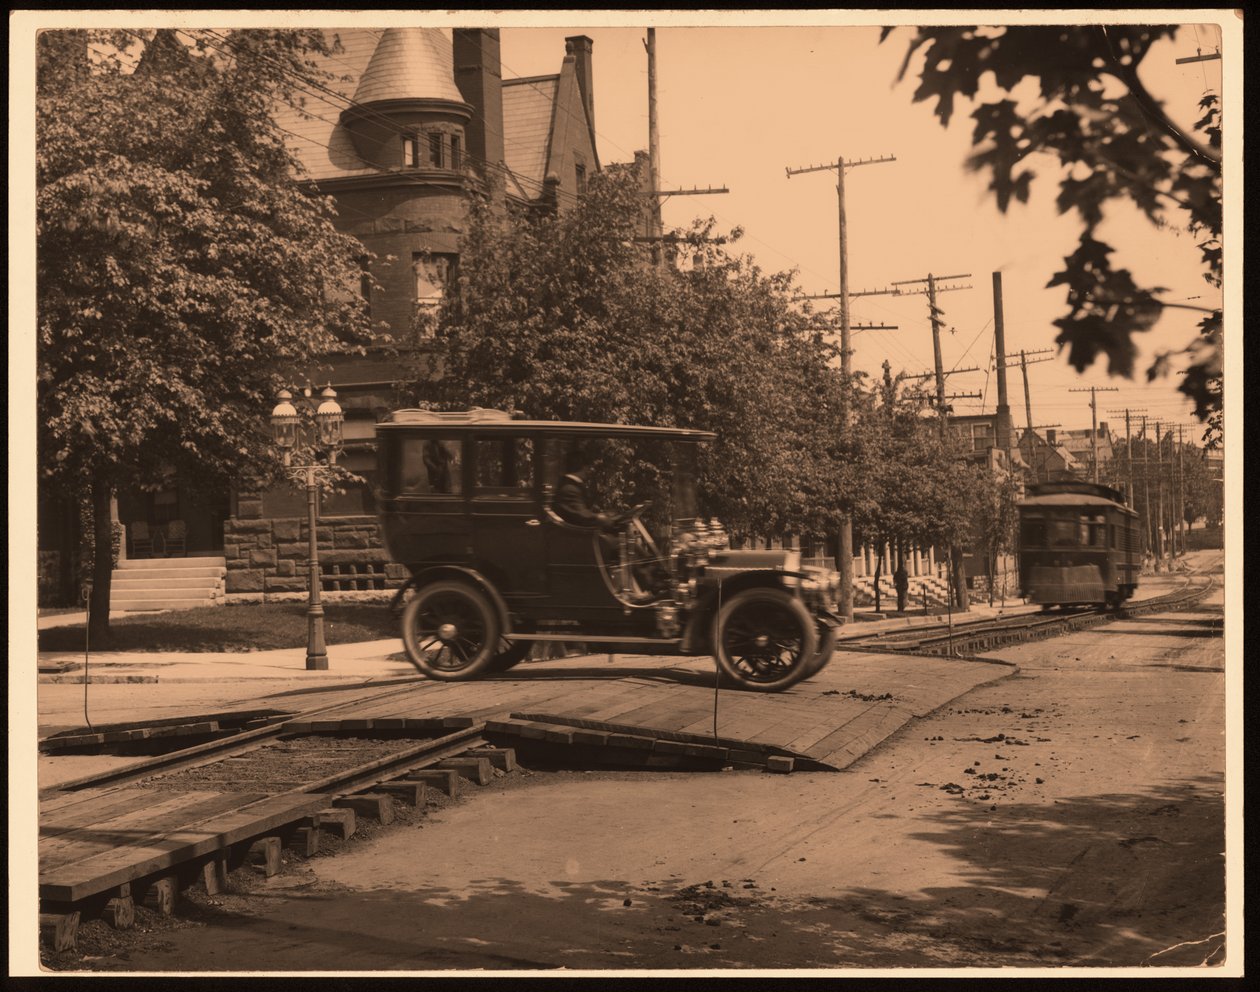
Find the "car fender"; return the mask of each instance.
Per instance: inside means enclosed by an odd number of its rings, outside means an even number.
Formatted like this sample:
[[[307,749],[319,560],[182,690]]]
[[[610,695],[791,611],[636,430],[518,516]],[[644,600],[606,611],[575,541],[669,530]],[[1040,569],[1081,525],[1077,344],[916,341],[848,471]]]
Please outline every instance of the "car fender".
[[[485,576],[473,569],[461,566],[449,565],[440,565],[425,568],[411,576],[396,593],[390,607],[396,609],[401,606],[405,594],[408,589],[418,589],[440,579],[455,579],[466,582],[483,592],[489,598],[499,617],[503,634],[511,632],[510,615],[505,601],[493,584]]]
[[[691,611],[683,631],[682,654],[698,654],[707,652],[711,647],[711,627],[722,602],[747,589],[758,587],[773,588],[794,592],[793,587],[783,579],[799,579],[805,577],[801,572],[768,569],[739,572],[722,578],[700,589],[697,601]]]

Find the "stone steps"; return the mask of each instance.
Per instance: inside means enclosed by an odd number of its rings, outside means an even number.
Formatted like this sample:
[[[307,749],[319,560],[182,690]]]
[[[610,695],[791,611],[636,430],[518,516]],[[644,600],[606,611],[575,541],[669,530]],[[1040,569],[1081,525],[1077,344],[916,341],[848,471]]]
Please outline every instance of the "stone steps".
[[[129,559],[112,572],[110,612],[140,612],[197,608],[223,604],[226,560],[219,556],[196,556],[181,558]]]

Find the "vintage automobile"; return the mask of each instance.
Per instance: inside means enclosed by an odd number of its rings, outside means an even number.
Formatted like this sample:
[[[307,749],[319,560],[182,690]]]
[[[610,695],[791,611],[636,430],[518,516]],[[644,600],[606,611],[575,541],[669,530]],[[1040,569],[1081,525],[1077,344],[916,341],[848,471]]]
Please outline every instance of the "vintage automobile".
[[[733,550],[720,523],[697,516],[697,449],[716,435],[688,429],[515,419],[502,411],[476,409],[465,412],[397,410],[377,425],[379,518],[389,555],[411,573],[395,602],[402,604],[402,637],[409,660],[435,680],[463,680],[506,670],[524,659],[535,642],[548,641],[600,645],[604,650],[648,654],[712,655],[730,683],[756,691],[780,691],[820,670],[830,659],[840,618],[834,608],[840,578],[833,570],[804,565],[795,550]],[[655,501],[639,504],[617,518],[615,528],[575,525],[558,515],[553,501],[567,455],[575,444],[635,456],[618,463],[645,466]],[[611,459],[599,471],[613,472]]]

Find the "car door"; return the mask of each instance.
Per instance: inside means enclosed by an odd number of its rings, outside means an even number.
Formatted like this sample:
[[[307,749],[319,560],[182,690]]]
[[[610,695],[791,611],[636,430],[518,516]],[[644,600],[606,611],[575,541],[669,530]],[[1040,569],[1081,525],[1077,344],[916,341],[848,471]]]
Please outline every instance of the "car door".
[[[544,534],[536,484],[533,439],[528,436],[494,434],[490,436],[474,434],[471,447],[473,485],[470,502],[472,542],[477,568],[490,580],[509,603],[525,603],[545,598],[549,591]]]

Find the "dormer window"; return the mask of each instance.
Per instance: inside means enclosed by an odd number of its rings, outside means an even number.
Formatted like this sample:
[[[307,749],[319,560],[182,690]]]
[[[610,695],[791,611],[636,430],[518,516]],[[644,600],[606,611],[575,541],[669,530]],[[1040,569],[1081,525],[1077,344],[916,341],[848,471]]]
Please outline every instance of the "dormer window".
[[[414,134],[404,134],[402,138],[402,154],[403,168],[417,168],[420,164],[420,145],[418,136]]]
[[[439,132],[431,132],[428,136],[430,165],[435,168],[443,168],[443,135]]]

